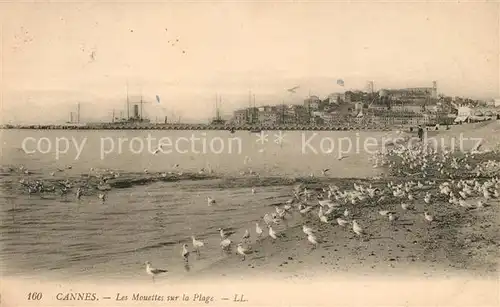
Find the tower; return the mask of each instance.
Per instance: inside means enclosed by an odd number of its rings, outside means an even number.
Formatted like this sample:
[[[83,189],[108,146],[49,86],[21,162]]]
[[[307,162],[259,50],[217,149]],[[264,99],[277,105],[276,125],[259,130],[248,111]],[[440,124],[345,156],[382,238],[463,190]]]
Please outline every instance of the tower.
[[[367,92],[371,94],[374,92],[374,85],[373,81],[368,81],[367,84]]]
[[[437,81],[433,81],[432,91],[431,96],[432,99],[437,99]]]

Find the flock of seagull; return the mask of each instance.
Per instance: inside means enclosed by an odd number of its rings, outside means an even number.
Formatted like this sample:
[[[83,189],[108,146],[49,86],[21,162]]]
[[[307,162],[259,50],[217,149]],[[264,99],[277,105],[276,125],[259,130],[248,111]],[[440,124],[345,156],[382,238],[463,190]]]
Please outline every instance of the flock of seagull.
[[[421,219],[429,225],[433,225],[437,220],[446,219],[446,216],[435,217],[432,207],[443,201],[467,210],[480,210],[493,204],[492,200],[497,202],[500,197],[500,180],[498,176],[483,178],[486,167],[500,167],[500,162],[489,160],[480,165],[474,165],[473,159],[478,153],[477,148],[467,153],[461,158],[455,157],[452,152],[445,150],[441,152],[429,150],[418,144],[412,147],[396,147],[385,153],[385,160],[374,157],[375,165],[386,165],[403,169],[420,170],[416,178],[397,184],[391,181],[384,185],[374,186],[370,184],[353,183],[352,188],[342,189],[335,184],[313,189],[303,185],[296,186],[292,193],[292,198],[280,205],[275,206],[275,211],[265,214],[261,221],[255,221],[255,232],[251,233],[247,228],[236,245],[236,252],[244,262],[247,255],[253,252],[251,246],[247,245],[253,235],[259,241],[267,235],[272,242],[278,241],[281,236],[272,226],[285,222],[296,212],[303,218],[302,230],[305,238],[314,250],[321,244],[321,237],[311,225],[311,218],[317,218],[320,223],[334,227],[350,228],[354,235],[363,240],[367,240],[372,236],[367,225],[355,218],[349,209],[372,208],[374,203],[383,208],[377,214],[392,224],[397,222],[403,214],[421,214]],[[230,253],[234,242],[223,228],[219,228],[221,250]],[[464,169],[470,172],[470,178],[452,179],[454,171]],[[192,236],[192,248],[198,255],[205,244]],[[188,244],[183,244],[181,256],[188,263],[190,253]],[[147,273],[153,276],[165,272],[153,271],[147,261]],[[217,203],[213,197],[207,197],[207,205],[211,206]],[[434,170],[434,178],[440,181],[426,179],[431,176]],[[394,155],[398,157],[399,161],[394,159]],[[257,192],[252,188],[252,194]]]
[[[322,224],[349,228],[358,237],[365,240],[371,237],[367,221],[360,221],[354,218],[350,209],[357,210],[371,208],[375,204],[383,208],[377,213],[390,223],[396,223],[405,212],[420,214],[425,223],[432,224],[437,220],[433,213],[433,207],[438,202],[446,201],[450,204],[469,210],[479,210],[491,205],[491,200],[500,198],[500,181],[497,176],[486,175],[488,169],[495,168],[500,169],[500,162],[492,160],[486,161],[479,165],[473,159],[482,152],[475,148],[459,157],[449,150],[440,151],[427,148],[420,143],[411,147],[397,146],[384,152],[380,152],[373,157],[374,167],[385,165],[396,173],[414,179],[398,184],[391,181],[384,185],[354,183],[352,188],[341,189],[336,185],[329,185],[313,189],[303,185],[296,186],[292,192],[292,197],[287,201],[275,207],[273,212],[266,213],[261,220],[255,221],[254,233],[246,229],[240,240],[230,238],[234,233],[228,232],[222,228],[218,229],[220,236],[220,248],[222,252],[231,253],[232,247],[236,244],[236,254],[241,256],[243,262],[252,251],[251,244],[252,236],[258,242],[267,235],[272,242],[279,241],[281,236],[274,226],[283,224],[288,227],[287,220],[298,213],[303,219],[302,230],[305,238],[315,250],[322,242],[317,230],[310,226],[310,219],[316,217]],[[96,176],[100,181],[98,185],[99,199],[104,202],[106,198],[106,191],[112,188],[106,182],[111,178],[117,178],[120,174],[109,171],[106,176]],[[28,183],[21,179],[20,183],[27,187],[30,194],[49,190],[39,181]],[[192,251],[199,256],[206,244],[192,235],[191,240]],[[158,274],[166,273],[167,270],[154,268],[148,260],[145,271],[154,278]],[[191,252],[188,244],[183,242],[180,256],[185,262],[189,262]],[[67,180],[60,183],[63,193],[71,188],[71,183]],[[218,204],[215,198],[207,197],[207,205],[212,206]],[[80,199],[83,193],[83,187],[78,187],[75,198]],[[462,176],[459,172],[467,172],[468,176]],[[250,193],[255,194],[257,189],[252,188]],[[20,168],[26,174],[30,174],[26,169]],[[326,175],[329,169],[324,169],[322,173]]]

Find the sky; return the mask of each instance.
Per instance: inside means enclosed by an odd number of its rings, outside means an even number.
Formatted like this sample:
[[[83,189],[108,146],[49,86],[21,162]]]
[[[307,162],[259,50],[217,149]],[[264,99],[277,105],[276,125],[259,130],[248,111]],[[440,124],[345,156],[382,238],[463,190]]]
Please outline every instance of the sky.
[[[127,2],[54,2],[50,3],[0,3],[1,37],[1,123],[55,123],[67,121],[80,102],[82,122],[110,121],[114,110],[117,116],[122,112],[126,115],[126,95],[144,98],[144,115],[152,118],[181,117],[182,121],[206,121],[215,115],[216,94],[221,97],[220,109],[225,115],[249,104],[249,91],[255,96],[256,105],[287,103],[301,103],[308,94],[324,97],[330,93],[354,89],[364,89],[368,80],[373,80],[376,89],[387,88],[431,86],[434,79],[438,84],[438,92],[448,95],[487,99],[499,96],[499,36],[499,3],[419,3],[272,2],[205,2],[201,3],[161,2],[139,3]],[[285,90],[294,86],[301,86],[294,95]],[[337,78],[345,81],[344,88],[336,84]]]

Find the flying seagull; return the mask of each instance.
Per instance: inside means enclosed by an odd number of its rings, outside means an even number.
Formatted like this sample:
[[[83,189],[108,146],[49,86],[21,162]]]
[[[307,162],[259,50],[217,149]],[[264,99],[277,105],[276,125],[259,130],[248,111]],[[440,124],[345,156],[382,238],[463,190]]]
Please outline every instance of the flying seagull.
[[[296,91],[299,87],[300,86],[296,86],[294,87],[293,87],[287,90],[288,92],[292,93],[296,93]]]

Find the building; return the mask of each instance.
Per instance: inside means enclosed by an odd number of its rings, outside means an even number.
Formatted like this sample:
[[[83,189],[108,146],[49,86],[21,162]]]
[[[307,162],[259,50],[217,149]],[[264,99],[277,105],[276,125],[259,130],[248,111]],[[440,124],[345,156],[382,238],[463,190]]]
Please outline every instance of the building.
[[[329,94],[327,99],[330,104],[338,104],[345,101],[346,100],[346,96],[345,93],[332,93],[330,94]]]
[[[320,98],[317,96],[313,95],[308,98],[304,100],[304,105],[307,109],[312,111],[317,110],[318,110],[321,102]]]
[[[437,91],[437,82],[433,81],[433,87],[419,87],[399,89],[381,89],[379,92],[379,97],[387,96],[391,100],[397,100],[407,102],[429,102],[438,98]]]
[[[419,113],[423,112],[425,109],[424,105],[411,103],[409,104],[397,104],[391,105],[391,110],[396,111],[405,111]]]
[[[413,126],[424,125],[428,123],[429,119],[425,114],[408,111],[383,110],[379,109],[363,109],[362,113],[358,114],[357,119],[358,122],[370,123],[382,126]]]
[[[233,124],[239,125],[243,125],[248,123],[249,121],[249,109],[242,109],[234,111],[232,120],[231,120]]]

